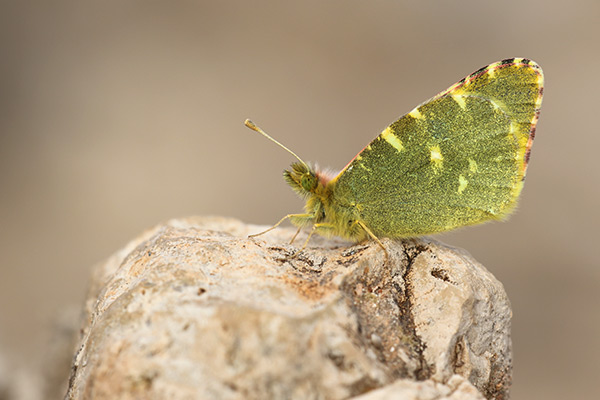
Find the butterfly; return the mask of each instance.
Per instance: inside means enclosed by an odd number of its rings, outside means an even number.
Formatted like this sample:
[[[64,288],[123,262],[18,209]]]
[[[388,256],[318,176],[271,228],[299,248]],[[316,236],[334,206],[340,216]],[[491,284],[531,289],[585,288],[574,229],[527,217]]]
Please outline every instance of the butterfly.
[[[314,233],[326,236],[338,236],[356,241],[372,238],[386,251],[379,238],[404,238],[432,234],[493,220],[504,220],[514,209],[523,186],[542,101],[544,79],[542,69],[533,61],[522,58],[511,58],[483,67],[417,107],[388,126],[335,176],[314,168],[247,119],[245,124],[281,146],[297,159],[284,174],[284,179],[306,202],[304,213],[287,215],[271,228],[254,236],[268,232],[288,219],[299,228],[295,238],[302,227],[313,226],[304,247]]]

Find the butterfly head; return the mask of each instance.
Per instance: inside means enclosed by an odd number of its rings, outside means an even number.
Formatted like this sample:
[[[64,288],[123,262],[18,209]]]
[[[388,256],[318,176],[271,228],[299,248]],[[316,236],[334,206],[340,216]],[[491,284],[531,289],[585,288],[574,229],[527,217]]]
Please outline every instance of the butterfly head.
[[[293,190],[303,197],[307,197],[312,193],[314,193],[319,185],[319,179],[315,171],[305,163],[298,163],[300,162],[291,164],[291,170],[284,170],[284,178],[289,185],[291,186]]]

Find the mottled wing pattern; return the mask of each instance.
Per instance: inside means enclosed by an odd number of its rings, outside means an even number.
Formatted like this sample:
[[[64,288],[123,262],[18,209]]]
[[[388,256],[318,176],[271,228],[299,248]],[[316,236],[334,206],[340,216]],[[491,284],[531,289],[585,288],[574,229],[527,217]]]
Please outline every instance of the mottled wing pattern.
[[[413,110],[389,126],[346,166],[344,170],[332,181],[333,196],[340,201],[340,206],[353,208],[356,216],[378,236],[391,237],[406,237],[433,233],[504,217],[513,209],[522,187],[542,99],[543,77],[541,68],[533,61],[515,58],[488,65],[472,74]]]

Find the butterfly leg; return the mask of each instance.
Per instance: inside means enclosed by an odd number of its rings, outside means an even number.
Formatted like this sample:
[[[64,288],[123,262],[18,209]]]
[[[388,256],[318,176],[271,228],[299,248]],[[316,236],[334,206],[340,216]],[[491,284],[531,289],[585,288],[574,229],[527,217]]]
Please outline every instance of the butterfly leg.
[[[384,246],[377,236],[375,236],[369,228],[362,222],[358,220],[354,222],[357,223],[372,239],[376,241],[379,246],[383,249],[385,256],[385,260],[386,264],[389,259],[389,255],[386,248]]]
[[[290,244],[292,244],[300,232],[303,227],[310,224],[314,219],[316,217],[312,214],[293,214],[291,215],[290,216],[291,222],[295,225],[299,227],[298,229],[290,241]]]
[[[312,235],[320,229],[323,230],[334,228],[334,225],[326,223],[317,223],[315,224],[314,224],[310,232],[301,249],[300,248],[297,252],[296,251],[292,257],[292,258],[295,257],[307,247]],[[296,235],[293,237],[295,238],[299,231],[298,231]]]
[[[302,226],[300,226],[290,241],[290,245],[291,244],[293,243],[300,232],[302,228]]]
[[[292,218],[307,219],[307,220],[312,218],[314,216],[311,214],[289,214],[284,217],[278,222],[274,225],[266,230],[256,234],[253,234],[248,236],[249,238],[259,236],[264,234],[276,228],[287,219]],[[298,233],[293,237],[295,238]]]

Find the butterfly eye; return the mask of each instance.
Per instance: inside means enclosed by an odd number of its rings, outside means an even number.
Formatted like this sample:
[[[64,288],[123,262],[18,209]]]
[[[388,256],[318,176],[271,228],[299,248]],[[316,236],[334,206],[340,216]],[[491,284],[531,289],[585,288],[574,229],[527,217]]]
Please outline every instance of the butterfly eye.
[[[303,189],[310,192],[314,190],[315,189],[317,185],[317,181],[316,176],[310,173],[306,173],[302,176],[301,180],[301,184]]]

